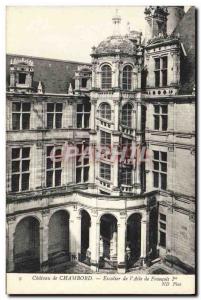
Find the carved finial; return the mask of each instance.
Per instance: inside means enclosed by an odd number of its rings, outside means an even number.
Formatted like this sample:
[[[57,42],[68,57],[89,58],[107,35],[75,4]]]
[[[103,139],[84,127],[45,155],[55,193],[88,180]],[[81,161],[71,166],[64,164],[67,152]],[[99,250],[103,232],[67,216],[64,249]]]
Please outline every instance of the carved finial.
[[[118,9],[116,9],[116,13],[114,17],[112,19],[114,26],[114,28],[113,35],[116,36],[120,35],[119,26],[121,22],[121,18],[118,14]]]
[[[42,84],[40,80],[38,86],[37,90],[38,94],[42,94],[43,92]]]
[[[73,95],[73,90],[71,82],[69,85],[68,91],[68,95]]]

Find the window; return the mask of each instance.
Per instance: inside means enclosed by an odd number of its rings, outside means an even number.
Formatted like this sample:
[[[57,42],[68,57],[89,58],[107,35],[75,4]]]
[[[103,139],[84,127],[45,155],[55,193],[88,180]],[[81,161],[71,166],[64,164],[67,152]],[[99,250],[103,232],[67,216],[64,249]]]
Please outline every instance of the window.
[[[61,166],[62,154],[62,147],[60,146],[47,146],[46,151],[46,186],[48,187],[52,187],[61,186],[62,164]]]
[[[25,84],[26,82],[26,73],[19,73],[19,79],[18,83],[21,84]]]
[[[50,129],[62,128],[62,116],[63,104],[61,103],[47,103],[47,128]]]
[[[102,83],[102,89],[107,89],[111,88],[112,84],[112,74],[111,67],[107,65],[104,65],[101,69],[102,75],[102,79],[101,77],[102,81],[101,81]]]
[[[15,130],[25,130],[30,128],[30,114],[31,104],[28,102],[13,102],[12,105],[12,129]]]
[[[100,177],[107,180],[111,180],[111,166],[108,164],[106,164],[101,162],[100,165]]]
[[[132,140],[128,139],[123,137],[122,140],[122,156],[120,161],[124,163],[124,164],[128,164],[132,163],[131,157],[132,151]]]
[[[12,151],[12,169],[11,182],[11,186],[12,192],[15,192],[29,190],[29,179],[30,173],[29,169],[30,167],[30,147],[25,147],[21,148],[13,148]]]
[[[163,190],[166,190],[167,188],[167,153],[165,152],[153,151],[153,184],[155,188],[159,188]]]
[[[168,125],[168,106],[166,105],[154,105],[154,129],[156,130],[167,131]]]
[[[123,83],[122,81],[123,85],[122,83],[123,90],[131,90],[132,86],[132,67],[128,65],[124,67],[123,72]]]
[[[132,127],[132,108],[131,104],[128,103],[124,105],[122,109],[122,125],[129,127]]]
[[[126,185],[130,186],[132,183],[132,167],[130,166],[125,166],[121,168],[121,175],[120,173],[121,183],[122,185]]]
[[[109,104],[107,103],[102,103],[100,106],[100,117],[104,119],[111,120],[111,108]]]
[[[77,128],[89,128],[90,109],[91,109],[90,103],[88,101],[82,104],[77,104]]]
[[[77,144],[77,148],[76,165],[76,183],[83,183],[88,181],[89,177],[89,145],[87,144]]]
[[[89,79],[86,78],[82,78],[81,81],[81,86],[82,88],[86,88],[87,86],[87,80]]]
[[[167,56],[160,58],[155,58],[155,87],[166,86],[167,86],[167,69],[168,63]]]
[[[100,131],[101,142],[101,146],[109,146],[110,148],[111,144],[111,134],[104,131]]]
[[[159,224],[159,235],[160,239],[159,243],[161,247],[162,245],[162,247],[166,248],[166,215],[160,213]]]

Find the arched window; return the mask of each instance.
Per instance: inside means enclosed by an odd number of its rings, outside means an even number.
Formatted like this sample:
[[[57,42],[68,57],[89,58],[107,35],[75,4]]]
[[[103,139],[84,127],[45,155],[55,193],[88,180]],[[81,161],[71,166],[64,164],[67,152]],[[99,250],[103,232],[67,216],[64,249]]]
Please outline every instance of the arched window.
[[[101,68],[102,74],[102,88],[105,89],[111,88],[112,84],[112,74],[111,67],[107,65],[105,65]]]
[[[128,65],[124,67],[123,72],[123,79],[122,84],[123,90],[131,90],[132,86],[132,70],[133,70],[131,66]]]
[[[128,127],[132,127],[132,108],[131,104],[128,103],[124,105],[122,109],[122,125],[124,125]]]
[[[102,103],[100,106],[100,117],[104,119],[111,120],[111,108],[109,104],[107,103]]]

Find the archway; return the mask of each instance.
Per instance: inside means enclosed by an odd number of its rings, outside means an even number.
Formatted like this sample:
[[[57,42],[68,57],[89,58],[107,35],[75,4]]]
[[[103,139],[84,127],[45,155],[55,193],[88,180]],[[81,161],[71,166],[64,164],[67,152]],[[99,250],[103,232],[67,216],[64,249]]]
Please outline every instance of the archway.
[[[48,258],[49,264],[50,266],[66,262],[68,260],[70,260],[69,249],[69,215],[67,211],[61,210],[56,212],[51,216],[49,223],[48,240]]]
[[[14,239],[14,258],[15,272],[19,272],[28,273],[35,272],[40,270],[40,229],[39,221],[35,217],[26,217],[19,222],[16,227]]]
[[[110,214],[106,214],[101,217],[100,222],[100,268],[109,268],[107,269],[115,268],[117,265],[117,221],[115,217]]]
[[[127,243],[126,247],[127,261],[128,267],[132,267],[141,262],[138,260],[140,259],[141,251],[141,215],[137,213],[133,213],[128,219],[127,224]]]
[[[87,211],[83,210],[81,212],[81,255],[80,260],[86,263],[89,263],[89,255],[87,250],[89,250],[90,236],[90,230],[91,220],[90,216]]]

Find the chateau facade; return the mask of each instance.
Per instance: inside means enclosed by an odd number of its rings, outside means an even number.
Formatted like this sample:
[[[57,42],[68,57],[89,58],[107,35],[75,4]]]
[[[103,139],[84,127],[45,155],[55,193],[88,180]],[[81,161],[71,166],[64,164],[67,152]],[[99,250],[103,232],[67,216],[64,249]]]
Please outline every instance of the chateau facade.
[[[116,269],[121,274],[132,268],[149,265],[158,257],[175,266],[185,273],[193,272],[195,265],[195,59],[195,11],[192,7],[185,13],[183,7],[149,7],[144,10],[147,28],[145,37],[139,32],[130,29],[126,35],[119,34],[120,17],[117,13],[113,19],[114,27],[113,34],[97,46],[92,48],[92,63],[90,64],[12,55],[7,55],[7,238],[7,272],[46,272],[68,261],[80,261],[90,266],[93,271],[106,268]]]

